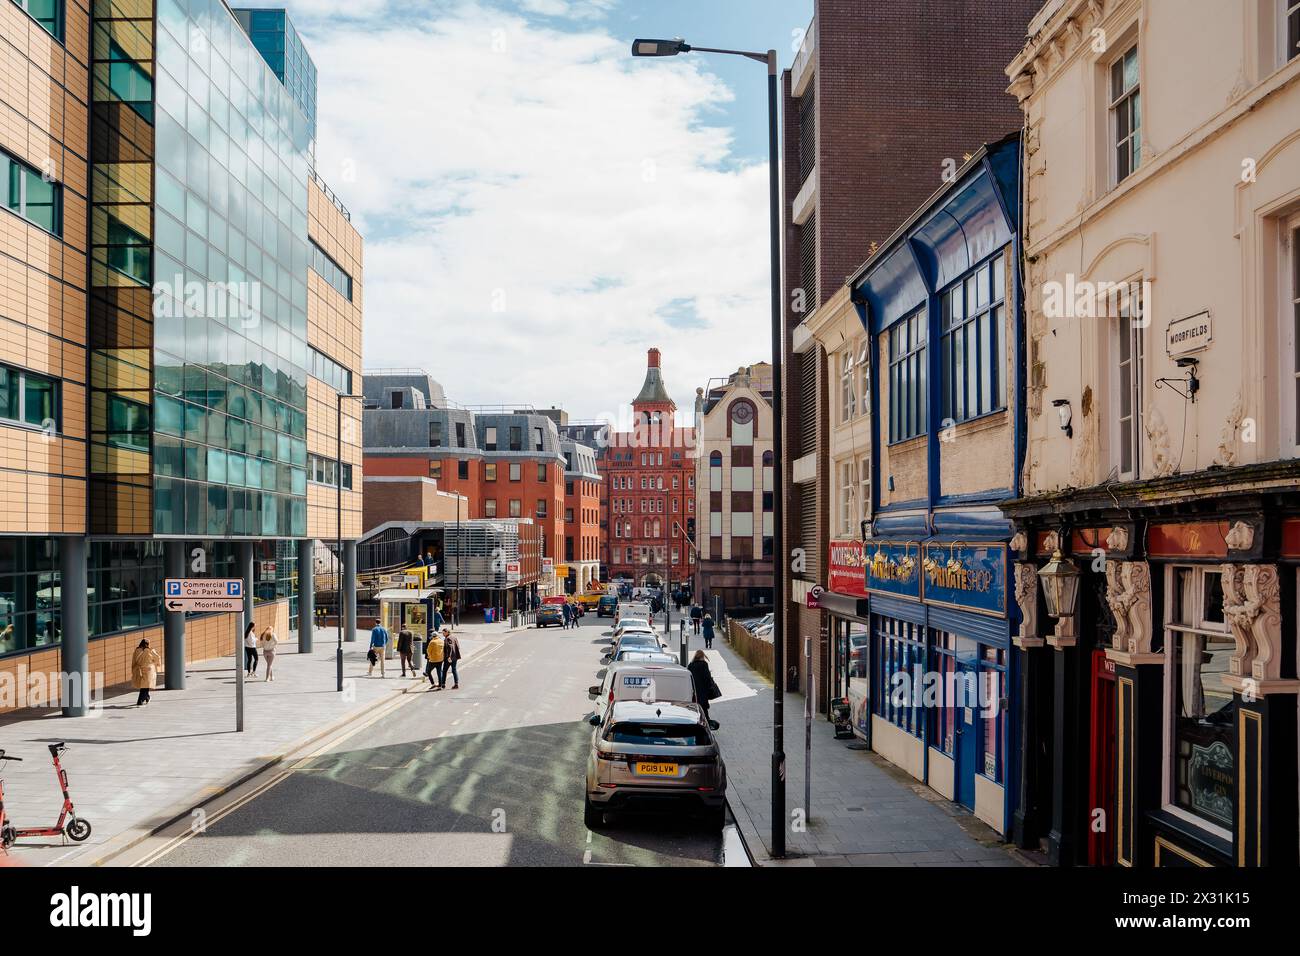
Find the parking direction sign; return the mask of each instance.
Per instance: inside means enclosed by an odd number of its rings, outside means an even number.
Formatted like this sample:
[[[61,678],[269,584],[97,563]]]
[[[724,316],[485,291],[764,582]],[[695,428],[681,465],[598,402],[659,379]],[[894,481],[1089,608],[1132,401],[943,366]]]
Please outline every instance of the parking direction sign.
[[[178,612],[190,611],[209,612],[238,612],[244,609],[244,588],[242,579],[170,579],[165,579],[164,598],[166,610]]]

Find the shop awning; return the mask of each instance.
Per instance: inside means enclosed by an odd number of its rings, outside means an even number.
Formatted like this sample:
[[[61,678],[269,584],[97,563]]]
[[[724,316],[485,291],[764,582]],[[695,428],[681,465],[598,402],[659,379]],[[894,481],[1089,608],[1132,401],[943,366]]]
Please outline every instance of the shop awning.
[[[841,594],[824,590],[818,598],[818,603],[821,608],[835,614],[868,620],[868,598]]]

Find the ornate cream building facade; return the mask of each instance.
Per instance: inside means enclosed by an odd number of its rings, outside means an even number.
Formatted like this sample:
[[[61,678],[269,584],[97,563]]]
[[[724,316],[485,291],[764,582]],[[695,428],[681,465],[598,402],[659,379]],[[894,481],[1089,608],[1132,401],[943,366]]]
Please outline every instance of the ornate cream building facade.
[[[1030,818],[1024,833],[1045,832],[1056,860],[1130,865],[1295,864],[1297,856],[1296,578],[1300,555],[1300,100],[1300,7],[1286,0],[1050,0],[1030,24],[1029,39],[1006,73],[1024,111],[1023,242],[1027,316],[1027,419],[1022,498],[1003,507],[1017,524],[1020,645],[1029,659],[1026,751],[1021,812]],[[1042,565],[1057,551],[1081,572],[1078,601],[1054,623],[1034,586]]]

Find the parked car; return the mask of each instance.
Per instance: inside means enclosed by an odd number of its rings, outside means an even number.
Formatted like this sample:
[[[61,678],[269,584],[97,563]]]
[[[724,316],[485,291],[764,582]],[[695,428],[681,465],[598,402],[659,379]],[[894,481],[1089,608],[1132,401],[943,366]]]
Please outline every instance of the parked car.
[[[652,632],[646,631],[629,631],[620,637],[602,659],[602,663],[607,664],[616,659],[621,650],[635,648],[657,652],[666,651],[659,636]]]
[[[774,613],[769,613],[760,618],[754,619],[748,619],[740,622],[746,629],[753,633],[763,626],[772,624],[774,617]]]
[[[564,626],[564,617],[562,606],[557,604],[542,604],[537,611],[536,627],[544,627],[554,625]]]
[[[671,661],[654,663],[641,661],[614,662],[607,670],[602,682],[589,688],[589,692],[597,698],[597,713],[603,714],[608,707],[621,700],[641,700],[650,702],[693,703],[695,698],[692,675],[686,667]]]
[[[678,657],[666,651],[654,651],[641,648],[631,647],[620,651],[611,663],[629,662],[652,663],[678,663]]]
[[[590,829],[602,828],[606,811],[670,810],[703,815],[711,829],[721,829],[725,822],[726,769],[720,749],[697,703],[648,703],[638,700],[617,700],[602,714],[593,714],[588,721],[594,727],[587,766],[584,823]]]

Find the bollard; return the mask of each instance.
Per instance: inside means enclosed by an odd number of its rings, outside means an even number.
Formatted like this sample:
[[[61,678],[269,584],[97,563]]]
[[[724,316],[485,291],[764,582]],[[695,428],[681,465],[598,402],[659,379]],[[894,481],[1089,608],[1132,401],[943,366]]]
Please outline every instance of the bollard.
[[[423,670],[424,666],[424,642],[423,638],[416,636],[412,643],[412,665],[417,674]]]

